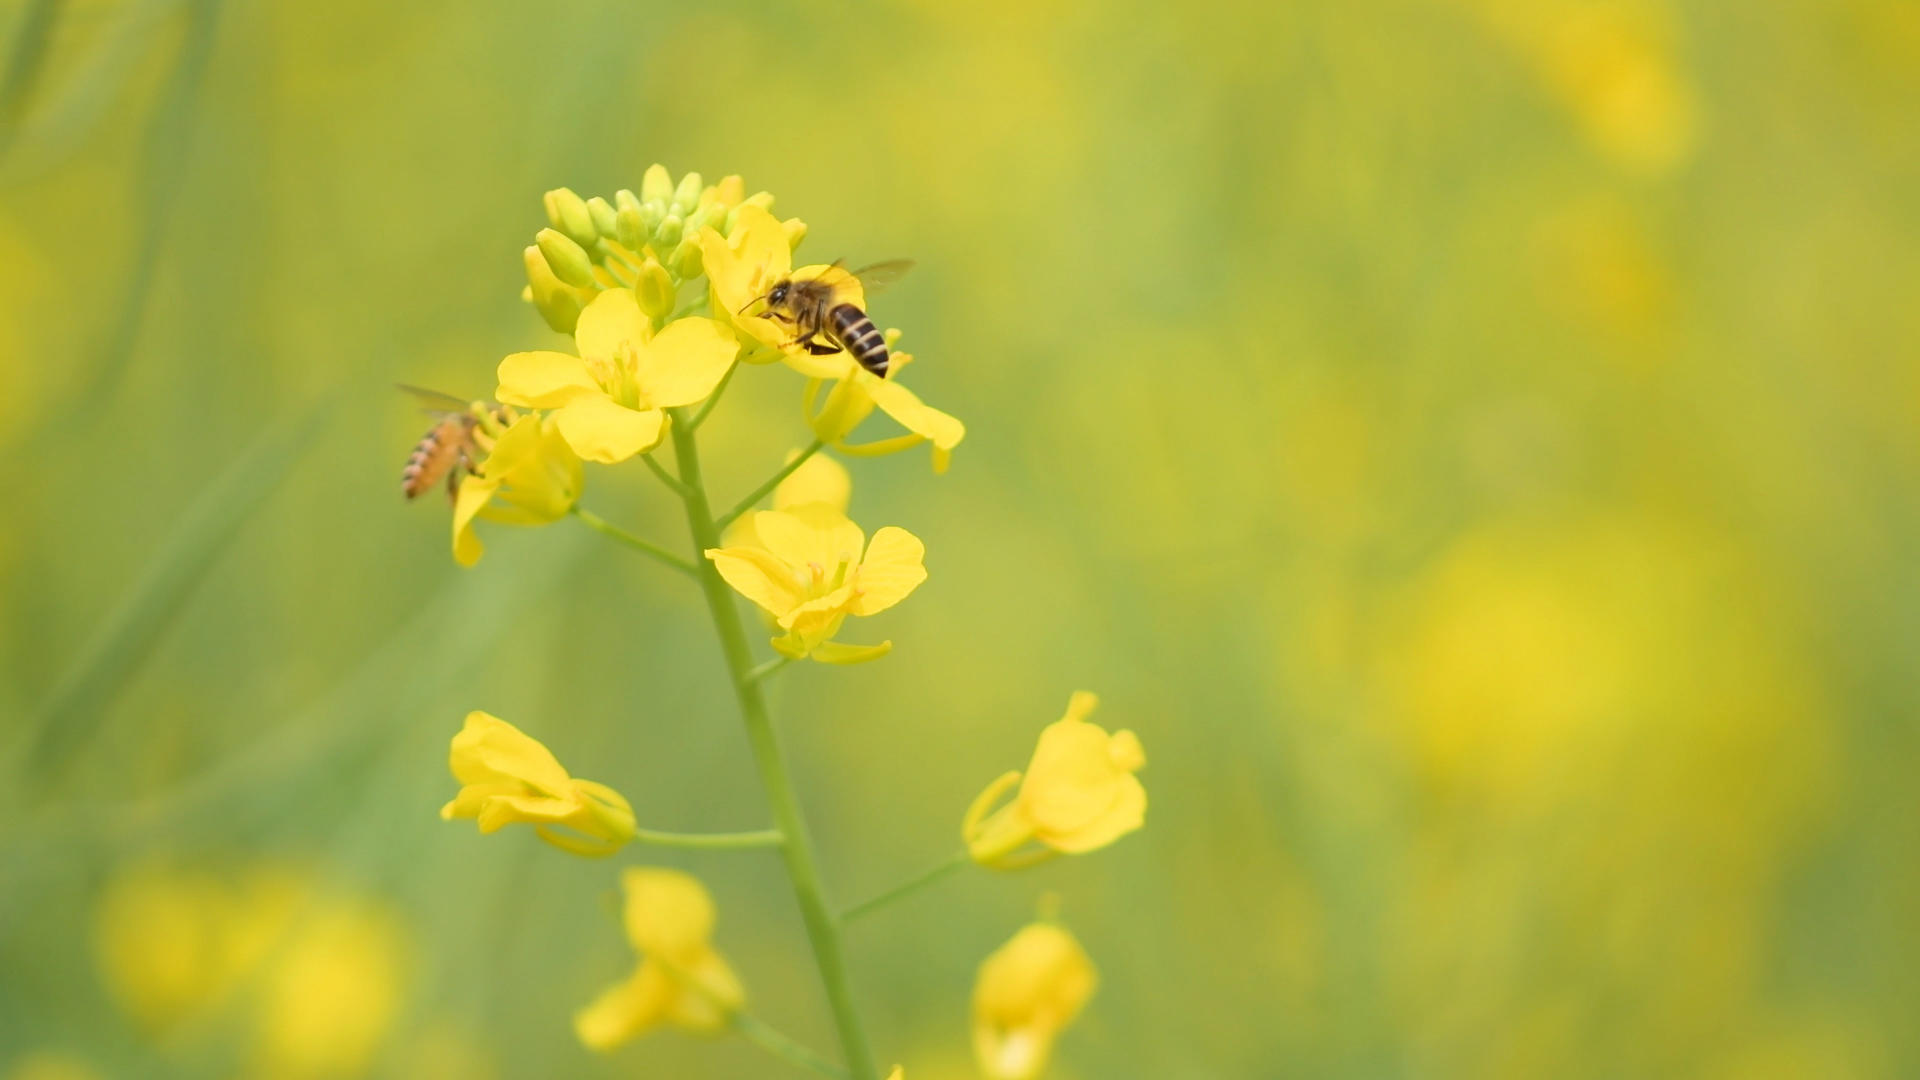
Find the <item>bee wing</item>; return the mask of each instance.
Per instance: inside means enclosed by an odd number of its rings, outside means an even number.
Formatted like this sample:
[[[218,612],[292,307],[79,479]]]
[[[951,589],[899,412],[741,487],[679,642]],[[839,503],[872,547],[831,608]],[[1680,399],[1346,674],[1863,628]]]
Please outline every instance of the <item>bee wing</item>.
[[[882,291],[901,278],[915,266],[914,261],[909,259],[893,259],[869,265],[853,272],[853,276],[859,279],[865,292],[870,295]]]
[[[449,412],[464,413],[470,409],[470,402],[445,393],[407,384],[396,384],[397,388],[413,397],[427,413],[438,415]]]

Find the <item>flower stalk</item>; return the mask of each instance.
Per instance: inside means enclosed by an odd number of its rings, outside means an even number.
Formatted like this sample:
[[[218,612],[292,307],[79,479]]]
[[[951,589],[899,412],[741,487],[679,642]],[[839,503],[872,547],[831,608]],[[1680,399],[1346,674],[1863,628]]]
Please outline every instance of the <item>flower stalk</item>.
[[[812,842],[758,681],[747,631],[731,591],[712,562],[703,559],[696,572],[725,660],[775,827],[786,838],[781,850],[834,1019],[848,1073],[852,1080],[873,1080],[878,1075],[854,1000],[836,922],[826,902]],[[721,526],[712,515],[703,480],[694,429],[677,414],[670,429],[681,483],[687,488],[683,500],[696,553],[719,547]]]

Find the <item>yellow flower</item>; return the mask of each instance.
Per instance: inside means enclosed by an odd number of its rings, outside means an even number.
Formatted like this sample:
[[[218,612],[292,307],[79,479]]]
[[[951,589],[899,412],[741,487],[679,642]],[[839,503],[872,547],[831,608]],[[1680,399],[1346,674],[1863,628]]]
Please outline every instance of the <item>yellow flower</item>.
[[[724,236],[710,227],[699,233],[704,267],[709,279],[711,307],[716,317],[725,321],[738,332],[745,361],[760,364],[783,358],[801,372],[825,378],[838,368],[819,364],[834,357],[815,357],[793,342],[792,328],[759,314],[746,312],[755,300],[764,297],[775,283],[788,277],[805,280],[828,272],[828,266],[812,266],[793,270],[790,232],[805,227],[796,220],[783,224],[763,207],[748,202],[735,210],[731,232]],[[842,294],[848,301],[864,307],[864,293],[857,280],[848,280]]]
[[[572,778],[543,745],[502,720],[482,711],[469,712],[462,731],[451,740],[450,769],[464,787],[440,811],[441,819],[473,818],[482,833],[491,833],[513,822],[531,823],[541,837],[560,849],[587,856],[611,855],[632,838],[636,827],[629,802],[614,790],[594,782]],[[562,825],[577,835],[556,831]]]
[[[883,379],[865,370],[844,353],[810,358],[837,381],[816,414],[812,406],[820,387],[819,375],[807,390],[808,422],[819,438],[844,453],[857,456],[877,456],[903,451],[927,442],[932,445],[932,462],[935,473],[945,473],[953,450],[965,438],[965,424],[951,415],[927,405],[897,380],[899,370],[914,360],[911,354],[894,352],[889,378]],[[847,444],[846,437],[877,408],[907,429],[909,434],[862,444]],[[886,335],[890,349],[898,337],[898,330],[888,330]]]
[[[1133,774],[1146,765],[1140,741],[1130,730],[1110,734],[1084,719],[1098,704],[1096,695],[1083,691],[1073,694],[1063,718],[1044,729],[1026,774],[1008,772],[991,783],[970,807],[963,822],[963,835],[974,861],[1001,869],[1018,869],[1061,853],[1078,854],[1101,848],[1143,825],[1147,800],[1143,786]],[[1020,787],[1014,799],[989,816],[988,812],[1016,783]],[[1032,840],[1042,846],[1021,851]]]
[[[710,319],[691,317],[673,321],[656,333],[630,290],[616,288],[597,295],[581,314],[574,334],[579,356],[547,351],[510,354],[499,364],[497,400],[506,403],[550,410],[562,436],[580,457],[609,465],[655,447],[665,435],[669,419],[663,409],[702,401],[718,385],[733,361],[736,346],[724,327]]]
[[[388,909],[366,899],[340,898],[326,904],[310,904],[273,955],[272,965],[252,989],[259,1008],[257,1040],[253,1050],[257,1074],[284,1078],[364,1076],[384,1044],[405,999],[409,951],[399,922]]]
[[[456,497],[453,519],[453,552],[457,562],[468,567],[476,564],[485,550],[472,528],[476,518],[517,525],[544,525],[567,515],[580,495],[584,480],[582,462],[559,433],[551,417],[528,415],[520,417],[498,438],[478,474],[464,477]]]
[[[906,530],[890,526],[878,530],[869,544],[859,526],[828,505],[816,503],[754,514],[754,530],[764,547],[741,546],[706,550],[705,554],[733,588],[765,610],[786,633],[772,642],[783,655],[832,663],[855,663],[883,656],[892,645],[852,646],[830,640],[848,615],[874,615],[902,601],[926,578],[923,543]]]
[[[1028,924],[982,963],[973,998],[973,1039],[978,1067],[991,1080],[1031,1080],[1043,1073],[1058,1033],[1073,1021],[1097,987],[1097,974],[1085,951],[1069,932],[1051,923]]]
[[[727,962],[709,943],[717,916],[710,895],[696,879],[680,871],[660,868],[627,868],[623,873],[625,931],[641,959],[632,977],[608,989],[575,1016],[575,1032],[587,1047],[605,1052],[664,1023],[703,1034],[720,1030],[745,1001],[744,987]]]

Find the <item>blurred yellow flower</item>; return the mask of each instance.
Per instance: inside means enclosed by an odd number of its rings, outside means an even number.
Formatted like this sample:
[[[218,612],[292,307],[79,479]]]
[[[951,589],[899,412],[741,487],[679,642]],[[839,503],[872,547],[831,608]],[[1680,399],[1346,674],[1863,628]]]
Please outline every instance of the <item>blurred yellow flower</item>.
[[[808,422],[820,439],[845,453],[860,456],[875,456],[903,451],[927,442],[932,445],[932,462],[935,473],[945,473],[953,450],[965,438],[966,430],[961,420],[925,404],[897,380],[899,370],[914,360],[910,353],[894,352],[890,378],[882,379],[861,367],[844,353],[811,358],[814,368],[837,380],[816,414],[811,406],[821,384],[810,384],[808,392]],[[907,429],[909,434],[865,444],[847,444],[846,437],[877,408]],[[886,332],[889,348],[900,336],[895,329]]]
[[[575,1016],[575,1032],[585,1045],[600,1052],[612,1049],[664,1023],[701,1034],[722,1029],[745,1000],[744,988],[729,965],[710,943],[717,915],[708,892],[694,877],[676,870],[657,868],[627,868],[621,877],[625,893],[624,924],[628,939],[642,957],[632,977],[608,989]]]
[[[311,905],[273,957],[272,965],[258,987],[259,1026],[254,1054],[260,1075],[279,1077],[333,1077],[362,1075],[383,1045],[401,1004],[406,976],[405,936],[388,910],[362,900],[343,900],[323,905]]]
[[[1097,974],[1089,958],[1075,938],[1063,928],[1050,923],[1028,925],[982,963],[973,998],[973,1039],[977,1064],[988,1080],[1032,1080],[1044,1071],[1057,1036],[1076,1017],[1097,988]]]
[[[613,465],[656,446],[665,435],[669,419],[663,409],[702,401],[720,383],[734,359],[735,347],[731,335],[714,320],[695,317],[678,319],[656,332],[630,290],[616,289],[600,293],[582,312],[574,335],[579,356],[549,351],[512,353],[499,364],[497,399],[505,403],[552,410],[561,435],[581,458]]]
[[[491,833],[515,821],[531,824],[544,840],[568,852],[588,856],[610,855],[634,837],[635,823],[629,802],[617,792],[599,783],[572,778],[545,747],[510,724],[482,711],[472,711],[451,744],[450,765],[453,775],[464,785],[455,798],[441,809],[441,819],[475,818],[482,833]],[[562,825],[572,834],[555,830]]]
[[[906,530],[891,526],[879,529],[868,544],[861,528],[829,505],[816,503],[754,514],[754,530],[763,547],[741,546],[706,550],[705,554],[733,588],[765,610],[786,633],[772,642],[783,655],[832,663],[854,663],[878,658],[891,648],[890,641],[874,646],[852,646],[830,640],[847,617],[877,614],[899,603],[926,579],[923,543]]]
[[[156,863],[131,867],[111,879],[95,911],[95,952],[106,985],[119,1006],[150,1032],[159,1033],[217,1007],[265,958],[285,932],[302,899],[305,885],[290,873],[262,867],[240,878]]]
[[[1011,771],[994,780],[971,805],[963,822],[963,836],[974,861],[1000,869],[1018,869],[1061,853],[1083,853],[1103,847],[1143,825],[1147,801],[1144,787],[1133,774],[1146,765],[1143,747],[1131,731],[1108,732],[1084,719],[1099,703],[1096,695],[1083,691],[1073,694],[1063,718],[1044,729],[1025,775]],[[989,816],[989,811],[1016,783],[1020,787],[1014,799]],[[1038,841],[1040,848],[1021,851],[1030,841]]]
[[[497,440],[477,474],[463,477],[456,497],[453,518],[453,554],[461,566],[475,566],[485,551],[473,528],[476,518],[514,525],[544,525],[565,516],[579,499],[584,479],[582,462],[559,433],[552,418],[528,414],[519,418]]]

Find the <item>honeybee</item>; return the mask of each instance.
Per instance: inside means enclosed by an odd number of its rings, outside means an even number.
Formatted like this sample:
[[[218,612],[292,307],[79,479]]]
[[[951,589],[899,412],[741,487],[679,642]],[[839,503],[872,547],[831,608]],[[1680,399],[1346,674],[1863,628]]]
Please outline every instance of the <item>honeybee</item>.
[[[889,354],[883,336],[860,306],[843,299],[842,288],[856,279],[868,295],[879,291],[905,274],[914,265],[911,260],[899,259],[874,264],[852,272],[845,271],[838,260],[816,277],[805,279],[784,278],[746,306],[765,302],[765,317],[793,326],[796,335],[790,345],[804,345],[813,355],[826,355],[845,350],[866,370],[884,379],[889,369]]]
[[[402,384],[399,388],[420,400],[428,413],[436,417],[436,421],[412,450],[402,471],[402,493],[409,501],[445,478],[449,498],[456,496],[461,477],[478,471],[476,459],[480,447],[477,437],[481,414],[470,404],[452,396]],[[509,409],[494,405],[489,415],[503,422],[510,422]]]

